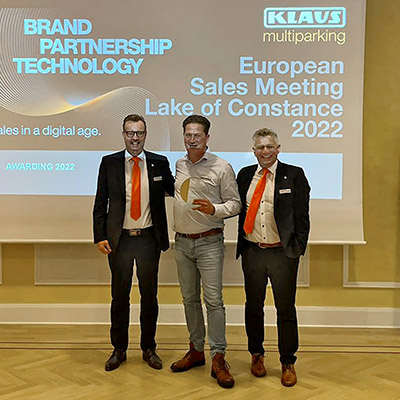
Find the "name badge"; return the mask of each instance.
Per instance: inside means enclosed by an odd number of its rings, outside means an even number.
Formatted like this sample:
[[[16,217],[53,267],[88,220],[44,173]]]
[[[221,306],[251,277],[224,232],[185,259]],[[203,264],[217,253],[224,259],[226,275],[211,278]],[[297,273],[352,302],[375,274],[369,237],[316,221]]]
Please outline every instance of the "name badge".
[[[162,181],[162,176],[156,176],[152,179],[155,181]]]
[[[291,189],[289,188],[285,188],[287,189],[281,189],[279,190],[279,194],[289,194],[291,193]]]

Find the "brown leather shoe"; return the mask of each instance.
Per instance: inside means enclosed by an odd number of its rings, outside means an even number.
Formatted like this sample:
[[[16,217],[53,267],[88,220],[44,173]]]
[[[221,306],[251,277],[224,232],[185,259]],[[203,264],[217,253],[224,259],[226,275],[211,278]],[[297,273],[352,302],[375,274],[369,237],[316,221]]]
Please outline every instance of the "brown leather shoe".
[[[216,353],[212,359],[212,363],[211,376],[217,380],[218,384],[222,387],[226,388],[230,388],[234,386],[234,379],[229,371],[230,366],[225,360],[223,353]]]
[[[190,343],[190,349],[183,358],[173,363],[170,367],[173,372],[181,372],[186,371],[194,367],[201,366],[205,365],[205,360],[204,351],[199,351],[195,350],[193,343]]]
[[[264,366],[264,358],[262,354],[258,353],[256,354],[252,354],[251,371],[252,374],[256,377],[262,377],[266,375],[266,370]]]
[[[282,364],[282,374],[281,381],[282,385],[286,386],[287,387],[291,387],[295,385],[297,381],[296,373],[295,371],[294,364]]]
[[[143,352],[143,360],[147,362],[150,367],[156,369],[162,369],[162,361],[155,351],[155,349],[148,349],[144,351]]]
[[[121,350],[114,349],[105,364],[105,369],[106,371],[110,371],[115,369],[119,367],[122,362],[126,361],[126,352]]]

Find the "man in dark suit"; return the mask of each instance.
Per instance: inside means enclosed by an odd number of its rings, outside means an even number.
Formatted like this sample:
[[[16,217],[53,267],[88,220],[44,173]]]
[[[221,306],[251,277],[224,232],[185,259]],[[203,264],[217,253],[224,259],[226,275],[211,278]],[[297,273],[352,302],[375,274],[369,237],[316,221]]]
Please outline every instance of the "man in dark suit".
[[[122,135],[126,146],[125,150],[103,157],[99,171],[97,190],[93,212],[94,240],[100,252],[108,255],[112,278],[111,287],[112,292],[110,341],[115,348],[104,366],[107,371],[115,370],[126,358],[126,352],[128,345],[128,339],[130,304],[129,300],[133,273],[133,263],[136,262],[137,274],[140,296],[140,318],[141,334],[140,345],[143,352],[143,358],[152,368],[162,369],[162,362],[156,352],[155,336],[158,313],[157,290],[160,252],[168,249],[169,244],[165,204],[165,191],[173,197],[174,191],[174,180],[166,157],[143,150],[147,133],[146,123],[143,117],[135,113],[124,118]]]
[[[298,333],[295,303],[297,273],[300,255],[304,254],[306,248],[310,226],[309,217],[309,197],[310,187],[302,169],[298,167],[282,163],[277,159],[280,149],[277,134],[271,130],[264,128],[255,132],[253,150],[259,164],[248,166],[239,171],[237,179],[242,205],[242,209],[239,218],[237,257],[242,256],[242,267],[244,275],[246,296],[245,315],[246,332],[248,337],[248,349],[252,356],[251,369],[252,374],[257,377],[265,376],[264,355],[264,305],[268,278],[271,282],[277,314],[278,345],[282,367],[282,376],[281,381],[284,386],[294,386],[297,380],[294,365],[296,358],[295,354],[298,348]]]

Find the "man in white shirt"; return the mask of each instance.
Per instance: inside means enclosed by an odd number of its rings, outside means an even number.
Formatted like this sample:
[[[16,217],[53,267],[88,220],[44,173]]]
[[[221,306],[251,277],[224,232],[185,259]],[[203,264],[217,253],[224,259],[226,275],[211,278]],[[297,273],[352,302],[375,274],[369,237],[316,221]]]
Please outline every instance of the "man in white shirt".
[[[225,360],[226,339],[225,334],[226,320],[222,294],[222,275],[224,254],[223,219],[238,214],[240,210],[240,201],[234,173],[230,164],[208,151],[210,121],[201,115],[193,115],[186,118],[183,123],[183,134],[187,155],[177,161],[174,204],[174,229],[176,233],[175,255],[178,269],[178,274],[184,306],[187,325],[190,336],[190,349],[184,357],[170,366],[173,372],[182,372],[205,363],[204,349],[205,329],[200,295],[202,282],[204,301],[207,309],[208,335],[212,360],[211,374],[222,387],[229,388],[234,385],[234,380],[229,371],[229,366]]]

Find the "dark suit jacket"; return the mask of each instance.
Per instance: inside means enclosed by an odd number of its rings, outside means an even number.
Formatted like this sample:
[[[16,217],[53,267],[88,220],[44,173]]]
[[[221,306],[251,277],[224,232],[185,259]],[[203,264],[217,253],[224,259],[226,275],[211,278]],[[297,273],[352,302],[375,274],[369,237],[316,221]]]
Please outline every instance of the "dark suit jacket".
[[[94,243],[104,240],[108,240],[113,251],[117,248],[122,230],[125,213],[126,203],[125,172],[125,151],[121,151],[103,157],[99,171],[97,189],[94,205],[93,215]],[[172,196],[174,195],[174,179],[171,173],[167,157],[150,152],[145,151],[146,161],[148,174],[150,198],[150,210],[157,243],[160,250],[164,251],[168,249],[169,245],[167,221],[165,207],[165,191]]]
[[[296,258],[304,254],[306,248],[310,226],[309,217],[309,197],[310,187],[302,169],[298,167],[286,164],[278,161],[275,180],[274,199],[274,216],[285,253],[290,258]],[[237,181],[242,204],[242,208],[239,218],[237,251],[236,258],[241,256],[245,234],[243,228],[246,215],[246,196],[253,177],[257,169],[258,165],[253,165],[242,168],[237,177]],[[290,189],[290,193],[279,193],[283,189]]]

